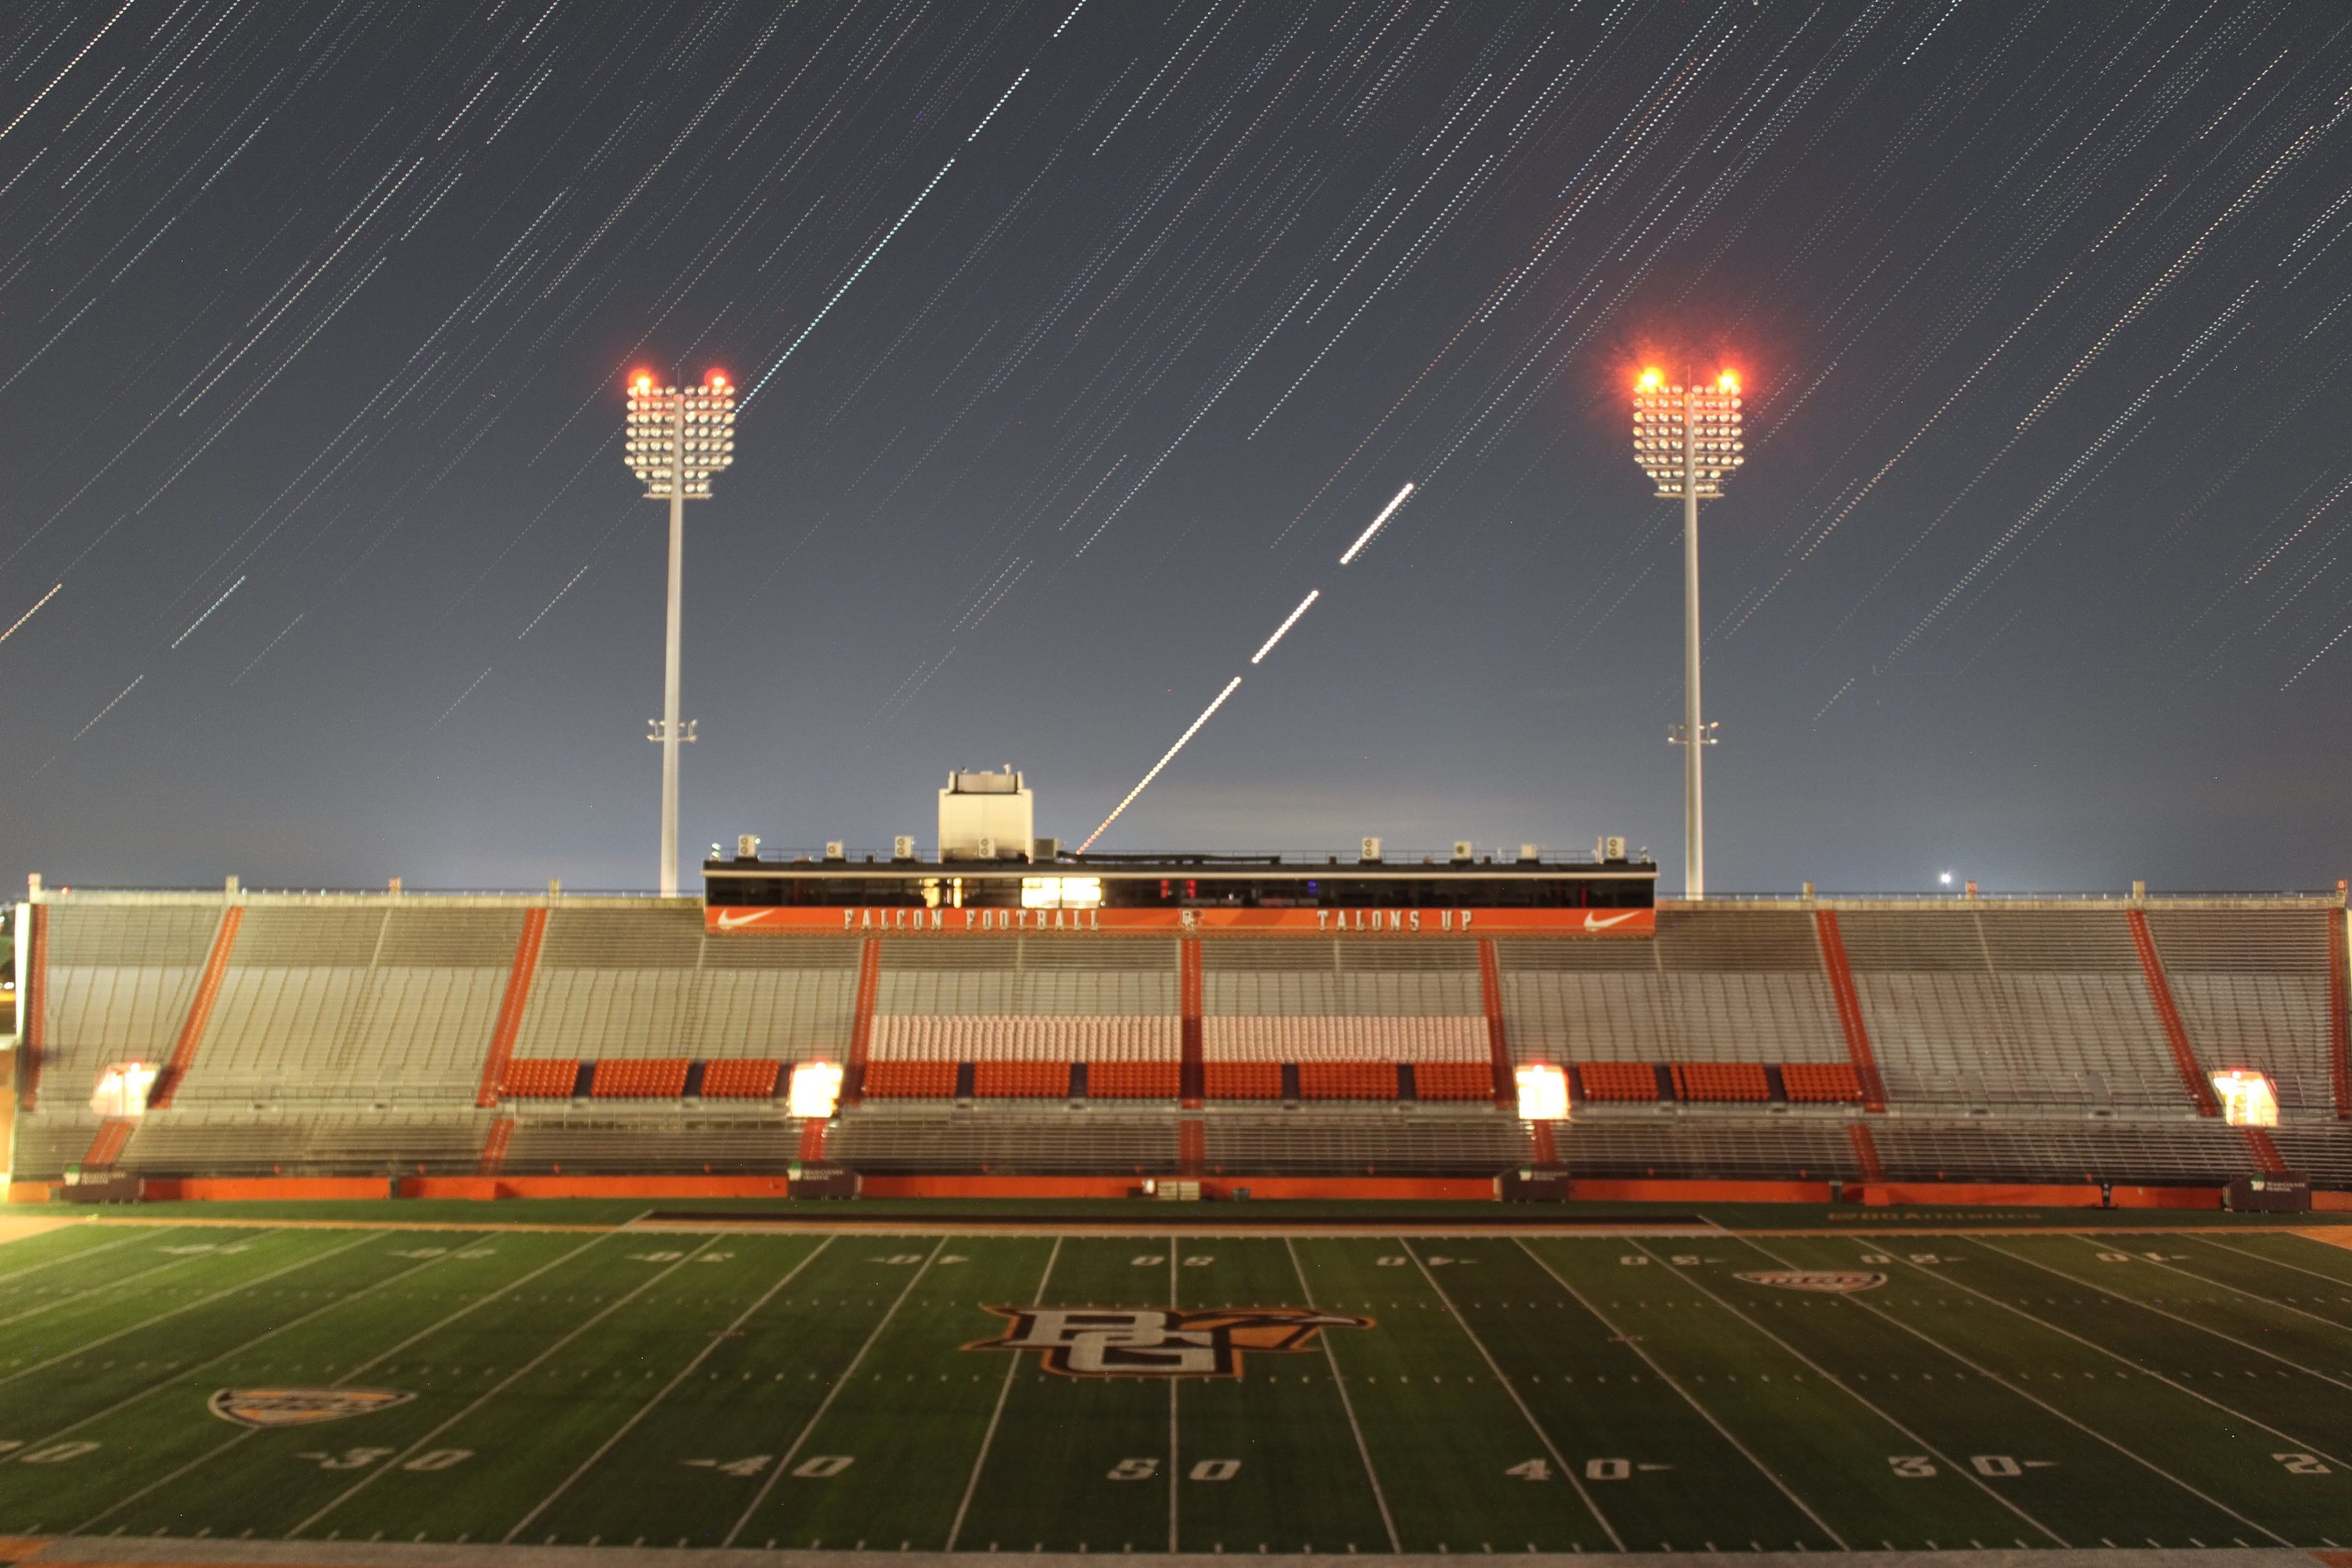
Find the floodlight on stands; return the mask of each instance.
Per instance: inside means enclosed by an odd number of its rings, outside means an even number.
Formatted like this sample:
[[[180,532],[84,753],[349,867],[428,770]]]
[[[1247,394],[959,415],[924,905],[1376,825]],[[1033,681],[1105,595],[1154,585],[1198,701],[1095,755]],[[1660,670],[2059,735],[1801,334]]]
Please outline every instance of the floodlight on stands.
[[[1715,742],[1714,726],[1701,720],[1698,580],[1698,501],[1721,497],[1725,481],[1744,462],[1739,376],[1725,368],[1711,384],[1668,384],[1661,369],[1648,366],[1635,377],[1633,420],[1633,453],[1662,499],[1680,499],[1685,504],[1685,704],[1684,723],[1670,731],[1670,741],[1685,746],[1685,896],[1695,900],[1705,896],[1702,748]]]
[[[141,1061],[110,1063],[101,1070],[89,1101],[91,1110],[100,1118],[120,1120],[142,1116],[147,1107],[149,1094],[160,1070],[155,1065]]]
[[[1517,1067],[1515,1073],[1519,1117],[1526,1121],[1564,1121],[1570,1118],[1570,1102],[1566,1075],[1559,1066],[1549,1064],[1528,1064]]]
[[[819,1060],[799,1064],[792,1069],[787,1094],[787,1113],[793,1118],[824,1120],[832,1117],[838,1103],[844,1074],[840,1064]]]
[[[2235,1068],[2213,1072],[2210,1080],[2227,1125],[2266,1128],[2278,1125],[2278,1106],[2274,1086],[2269,1077],[2256,1069]]]
[[[650,372],[635,372],[629,380],[624,456],[650,498],[670,502],[664,718],[651,721],[648,738],[663,747],[663,792],[659,889],[666,897],[677,894],[678,746],[694,740],[694,723],[679,720],[684,500],[709,499],[711,476],[732,463],[735,393],[726,374],[713,369],[699,387],[656,386]]]

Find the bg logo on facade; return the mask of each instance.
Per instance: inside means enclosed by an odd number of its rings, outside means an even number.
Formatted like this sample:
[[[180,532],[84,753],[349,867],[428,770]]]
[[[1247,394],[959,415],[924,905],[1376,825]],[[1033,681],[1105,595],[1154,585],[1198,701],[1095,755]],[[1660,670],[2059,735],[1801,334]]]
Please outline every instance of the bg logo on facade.
[[[1244,1352],[1290,1352],[1311,1349],[1325,1328],[1370,1328],[1373,1319],[1299,1308],[1195,1310],[989,1307],[984,1310],[1011,1321],[1004,1336],[973,1342],[963,1348],[1039,1352],[1045,1370],[1072,1377],[1240,1377]]]

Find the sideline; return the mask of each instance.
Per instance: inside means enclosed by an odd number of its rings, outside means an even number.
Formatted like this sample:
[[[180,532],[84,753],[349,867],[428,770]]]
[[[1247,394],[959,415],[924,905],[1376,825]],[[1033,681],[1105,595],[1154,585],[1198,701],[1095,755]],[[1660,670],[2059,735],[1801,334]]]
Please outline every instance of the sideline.
[[[487,1544],[233,1541],[143,1538],[62,1539],[46,1542],[0,1539],[0,1563],[95,1568],[870,1568],[877,1552],[709,1548],[491,1546]],[[1823,1557],[1833,1556],[1842,1568],[2142,1568],[2152,1560],[2147,1550],[2037,1549],[1931,1552],[1738,1552],[1736,1561],[1775,1568],[1818,1568]],[[2157,1555],[2169,1568],[2352,1568],[2352,1551],[2285,1548],[2168,1549]],[[1511,1562],[1543,1568],[1717,1568],[1735,1554],[1694,1552],[1511,1553]],[[1119,1553],[1119,1568],[1230,1568],[1231,1558],[1207,1554]],[[1080,1554],[985,1553],[992,1568],[1064,1568],[1081,1560]],[[887,1552],[902,1568],[970,1568],[972,1553]],[[1374,1555],[1398,1568],[1461,1568],[1462,1558],[1439,1554]],[[1283,1555],[1282,1562],[1302,1568],[1364,1568],[1365,1556]]]

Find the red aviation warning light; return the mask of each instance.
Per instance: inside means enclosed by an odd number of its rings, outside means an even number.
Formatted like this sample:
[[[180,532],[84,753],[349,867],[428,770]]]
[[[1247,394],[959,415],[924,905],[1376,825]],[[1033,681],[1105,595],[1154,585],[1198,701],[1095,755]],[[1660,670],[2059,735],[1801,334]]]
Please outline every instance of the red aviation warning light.
[[[1740,390],[1738,377],[1735,372],[1727,369],[1720,374],[1717,380],[1717,387],[1722,393],[1736,394]]]
[[[1662,374],[1656,367],[1649,367],[1641,372],[1637,381],[1637,390],[1646,393],[1654,392],[1663,384]]]

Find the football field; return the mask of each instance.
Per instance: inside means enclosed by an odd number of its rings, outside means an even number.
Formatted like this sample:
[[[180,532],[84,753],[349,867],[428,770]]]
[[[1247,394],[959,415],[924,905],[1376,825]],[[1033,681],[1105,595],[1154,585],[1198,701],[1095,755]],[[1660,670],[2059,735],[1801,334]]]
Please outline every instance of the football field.
[[[1198,1232],[796,1231],[746,1226],[552,1229],[81,1223],[0,1246],[0,1535],[1031,1552],[1430,1553],[2334,1546],[2352,1541],[2352,1250],[2289,1228],[1858,1235],[1794,1232],[1277,1234],[1220,1232],[1207,1212]]]

